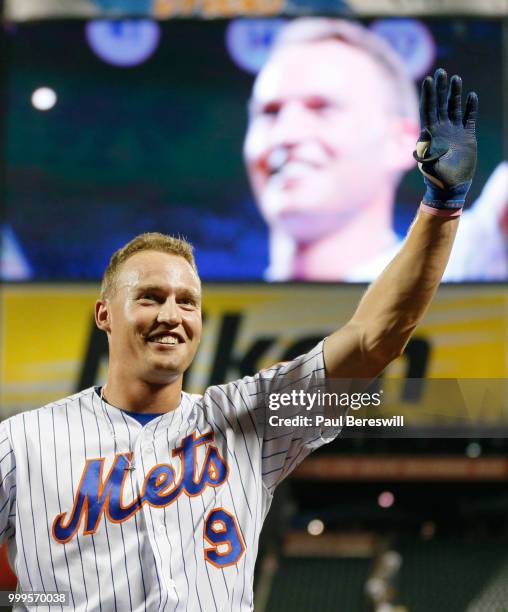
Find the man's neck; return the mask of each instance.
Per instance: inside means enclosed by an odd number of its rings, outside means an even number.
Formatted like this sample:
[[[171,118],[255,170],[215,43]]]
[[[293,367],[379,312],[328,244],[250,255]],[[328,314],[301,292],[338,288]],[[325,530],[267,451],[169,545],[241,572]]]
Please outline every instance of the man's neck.
[[[131,380],[127,383],[114,376],[110,372],[108,375],[108,380],[102,389],[103,397],[108,403],[120,409],[141,413],[164,413],[173,410],[179,406],[181,401],[182,383],[182,377],[180,377],[173,382],[165,385],[149,383],[141,380]]]
[[[346,223],[317,240],[307,243],[296,244],[290,272],[288,278],[299,280],[338,281],[346,279],[353,270],[378,256],[394,245],[396,237],[391,227],[392,205],[390,201],[389,206],[383,206],[378,204],[367,207],[361,214],[356,215]]]

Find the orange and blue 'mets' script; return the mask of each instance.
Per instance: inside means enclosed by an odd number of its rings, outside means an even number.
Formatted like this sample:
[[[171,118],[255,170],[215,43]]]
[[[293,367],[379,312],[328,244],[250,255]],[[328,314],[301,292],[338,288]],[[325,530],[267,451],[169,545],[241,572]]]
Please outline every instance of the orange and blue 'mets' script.
[[[120,523],[130,519],[145,503],[155,508],[162,508],[171,504],[183,493],[192,496],[200,495],[207,486],[216,487],[225,482],[229,474],[229,467],[215,446],[210,444],[214,438],[213,431],[197,437],[195,433],[182,439],[180,446],[173,450],[173,456],[179,456],[181,463],[181,474],[179,482],[175,482],[175,470],[172,465],[165,463],[156,464],[146,476],[141,494],[125,506],[122,497],[132,455],[130,452],[117,454],[109,473],[103,478],[105,457],[90,459],[86,461],[70,515],[64,511],[55,517],[52,529],[53,538],[62,544],[72,540],[84,518],[83,535],[94,534],[99,527],[104,513],[111,522]],[[244,551],[244,545],[234,517],[222,508],[211,512],[205,522],[205,531],[204,536],[208,542],[218,545],[224,542],[227,546],[227,553],[221,553],[219,547],[214,551],[207,551],[206,557],[214,564],[229,565],[236,562]],[[196,448],[207,444],[205,458],[200,471],[196,457]]]
[[[165,463],[156,464],[146,475],[141,494],[128,504],[124,506],[123,491],[132,456],[130,452],[117,454],[107,477],[103,477],[105,458],[87,459],[74,500],[73,508],[67,520],[67,512],[58,513],[53,522],[52,535],[56,541],[63,544],[70,541],[78,531],[80,524],[84,520],[83,535],[94,534],[99,527],[104,513],[111,522],[120,523],[129,520],[145,503],[155,508],[162,508],[171,504],[183,493],[189,496],[196,496],[202,493],[207,486],[216,487],[224,483],[229,476],[229,468],[216,446],[212,445],[215,433],[209,432],[198,437],[194,433],[182,439],[180,446],[173,450],[173,456],[179,456],[181,463],[181,473],[179,481],[175,482],[176,473],[172,465]],[[212,545],[204,551],[205,559],[212,564],[221,568],[237,563],[245,551],[243,539],[235,517],[222,507],[210,510],[204,522],[204,539]],[[201,470],[197,467],[196,448],[206,444],[206,453]]]

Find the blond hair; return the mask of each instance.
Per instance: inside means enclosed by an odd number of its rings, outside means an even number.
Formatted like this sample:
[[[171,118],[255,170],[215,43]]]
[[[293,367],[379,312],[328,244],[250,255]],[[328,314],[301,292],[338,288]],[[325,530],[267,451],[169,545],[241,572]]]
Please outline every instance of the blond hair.
[[[283,27],[277,37],[273,48],[273,52],[287,45],[302,43],[308,43],[334,40],[346,43],[362,50],[373,59],[383,71],[392,92],[395,105],[394,110],[401,116],[418,122],[418,100],[414,84],[401,58],[382,37],[358,23],[334,18],[314,17],[306,17],[293,20]]]
[[[137,253],[144,251],[157,251],[183,257],[190,265],[196,274],[198,275],[197,267],[194,258],[192,245],[184,239],[175,237],[157,232],[150,232],[141,234],[137,236],[118,250],[114,252],[104,273],[101,285],[101,298],[104,299],[112,296],[114,292],[119,269],[124,262]]]

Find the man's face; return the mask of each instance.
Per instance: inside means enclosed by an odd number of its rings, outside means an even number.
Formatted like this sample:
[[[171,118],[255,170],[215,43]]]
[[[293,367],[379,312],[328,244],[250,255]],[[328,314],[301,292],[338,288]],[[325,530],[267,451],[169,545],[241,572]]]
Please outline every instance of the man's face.
[[[256,79],[251,104],[251,116],[244,146],[244,155],[251,183],[263,216],[270,225],[281,228],[298,239],[312,239],[341,225],[362,208],[370,204],[380,189],[393,189],[396,174],[391,160],[390,144],[393,116],[393,105],[383,71],[364,51],[338,41],[322,41],[289,45],[276,51]]]
[[[116,367],[127,375],[153,384],[168,384],[182,375],[192,361],[197,350],[202,330],[200,281],[190,265],[183,257],[156,251],[143,251],[134,255],[121,265],[116,280],[116,289],[111,298],[106,301],[108,316],[108,333],[110,348],[110,369]]]

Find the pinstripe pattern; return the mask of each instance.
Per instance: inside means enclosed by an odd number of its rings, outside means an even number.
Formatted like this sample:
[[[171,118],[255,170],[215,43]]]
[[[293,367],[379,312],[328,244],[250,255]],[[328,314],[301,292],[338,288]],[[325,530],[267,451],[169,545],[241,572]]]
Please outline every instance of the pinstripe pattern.
[[[260,532],[277,484],[312,450],[326,441],[314,430],[294,430],[275,432],[266,428],[264,393],[281,392],[298,381],[303,388],[324,376],[321,342],[313,351],[291,362],[222,386],[210,387],[203,396],[183,394],[179,409],[157,417],[144,426],[129,415],[101,401],[93,388],[34,411],[17,415],[0,424],[0,536],[9,538],[9,551],[22,587],[33,590],[56,589],[70,591],[72,607],[78,611],[243,612],[253,610],[252,582]],[[167,484],[162,494],[169,494],[184,478],[182,440],[190,435],[195,440],[213,431],[214,439],[194,445],[193,466],[195,483],[204,482],[201,492],[190,496],[186,489],[163,507],[145,503],[123,522],[115,522],[105,513],[100,515],[94,533],[84,535],[88,515],[84,514],[76,530],[62,543],[52,535],[53,522],[64,512],[62,526],[70,521],[87,460],[94,465],[103,457],[102,482],[105,488],[117,454],[133,452],[134,469],[119,473],[118,487],[123,474],[122,507],[126,507],[146,492],[146,477],[155,465],[170,465],[174,471],[174,481]],[[223,567],[207,561],[205,550],[215,550],[204,537],[206,516],[220,507],[235,519],[242,545],[232,563]],[[229,470],[215,486],[203,480],[205,461],[212,445]]]

